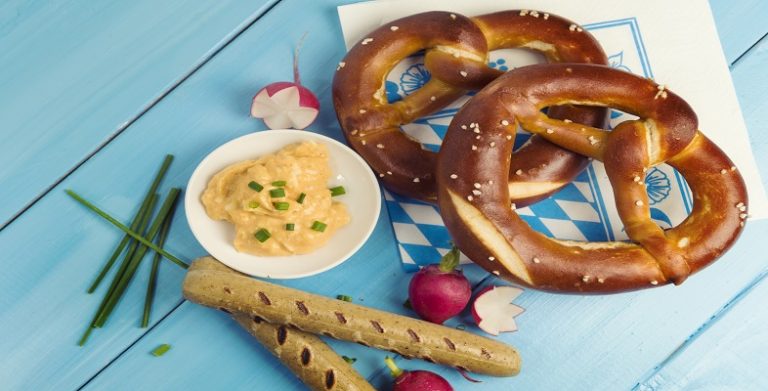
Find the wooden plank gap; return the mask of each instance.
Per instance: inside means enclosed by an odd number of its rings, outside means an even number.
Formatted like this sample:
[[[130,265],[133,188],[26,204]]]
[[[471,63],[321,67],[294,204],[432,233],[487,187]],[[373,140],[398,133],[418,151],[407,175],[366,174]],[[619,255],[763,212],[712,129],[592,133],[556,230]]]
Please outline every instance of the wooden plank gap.
[[[755,48],[761,44],[768,36],[768,32],[766,32],[763,36],[754,43],[746,50],[740,55],[730,64],[729,69],[733,70],[732,69]]]

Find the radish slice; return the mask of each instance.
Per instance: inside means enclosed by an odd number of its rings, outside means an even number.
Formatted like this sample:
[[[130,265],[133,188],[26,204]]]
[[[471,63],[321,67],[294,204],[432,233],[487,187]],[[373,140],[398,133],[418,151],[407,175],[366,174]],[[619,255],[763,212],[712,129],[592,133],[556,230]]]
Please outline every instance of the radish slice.
[[[282,129],[287,128],[304,129],[315,120],[319,112],[319,102],[312,92],[299,84],[288,82],[276,82],[267,86],[257,93],[253,100],[251,115],[256,118],[262,118],[267,126],[271,129]]]
[[[282,129],[286,128],[303,129],[310,125],[316,118],[319,112],[319,102],[316,96],[308,89],[301,85],[298,67],[298,53],[305,37],[302,37],[294,52],[294,59],[293,66],[294,82],[278,82],[272,83],[263,88],[254,96],[251,108],[251,116],[263,119],[266,125],[271,129]]]
[[[508,286],[489,286],[480,292],[476,298],[472,306],[472,315],[479,328],[488,333],[494,335],[498,335],[502,332],[510,332],[518,330],[514,317],[522,313],[524,309],[511,303],[522,293],[522,289]]]

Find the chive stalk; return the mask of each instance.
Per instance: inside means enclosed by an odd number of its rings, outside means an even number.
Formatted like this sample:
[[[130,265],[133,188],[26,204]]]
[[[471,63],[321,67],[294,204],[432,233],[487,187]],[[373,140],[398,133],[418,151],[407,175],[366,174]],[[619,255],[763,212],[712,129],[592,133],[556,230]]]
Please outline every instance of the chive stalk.
[[[132,279],[139,265],[149,249],[147,245],[139,247],[129,263],[129,267],[121,278],[114,293],[110,298],[104,310],[97,321],[97,327],[103,327],[115,307],[122,297],[128,285]],[[180,191],[178,188],[172,188],[169,192],[165,199],[161,208],[148,231],[145,239],[149,244],[153,240],[158,233],[163,223],[167,217],[174,208]]]
[[[339,294],[341,295],[337,295],[337,300],[339,300],[347,302],[352,302],[353,300],[351,296],[345,295]]]
[[[279,181],[275,181],[271,183],[274,186],[278,187],[282,187],[286,186],[286,182],[287,183],[285,180],[281,180]]]
[[[156,283],[159,271],[159,265],[162,258],[160,254],[156,253],[154,255],[148,283],[141,325],[142,329],[148,327],[152,308],[155,295]],[[157,243],[158,247],[162,248],[164,245],[168,234],[175,209],[175,207],[169,214],[162,225]]]
[[[79,194],[69,189],[65,192],[81,204],[92,211],[111,223],[118,228],[144,245],[157,252],[167,259],[173,262],[186,270],[190,266],[173,255],[161,249],[154,244],[147,240],[139,234],[131,230],[106,212],[102,210],[83,198]]]
[[[302,204],[303,204],[306,197],[306,194],[302,192],[297,199],[297,203]]]
[[[136,231],[142,216],[149,203],[149,200],[156,191],[174,158],[171,154],[165,156],[162,164],[147,191],[140,207],[133,219],[130,229]],[[129,235],[125,234],[122,239],[89,288],[87,292],[92,293],[97,289],[103,279],[115,263],[117,259],[132,239]]]
[[[82,347],[89,337],[93,329],[97,327],[98,320],[105,308],[110,298],[115,292],[118,282],[126,270],[135,250],[135,246],[131,245],[128,250],[119,268],[115,274],[109,287],[102,299],[87,329],[77,344]],[[159,196],[154,194],[150,197],[150,201],[141,218],[139,225],[139,232],[144,232],[152,213],[155,204]]]
[[[295,224],[293,223],[287,223],[285,226],[285,230],[288,231],[294,231],[295,229]]]
[[[273,205],[276,210],[281,211],[285,211],[289,209],[290,204],[287,202],[273,202]]]

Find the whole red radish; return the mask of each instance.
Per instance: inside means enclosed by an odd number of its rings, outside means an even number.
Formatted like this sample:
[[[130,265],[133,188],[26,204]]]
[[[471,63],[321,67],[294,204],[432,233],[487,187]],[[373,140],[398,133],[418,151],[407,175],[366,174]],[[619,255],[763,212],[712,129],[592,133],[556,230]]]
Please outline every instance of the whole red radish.
[[[298,68],[298,52],[304,37],[295,50],[293,66],[294,82],[285,81],[272,83],[263,88],[254,96],[250,114],[256,118],[261,118],[270,129],[281,129],[285,128],[304,129],[315,120],[319,112],[319,102],[316,96],[308,89],[301,85]]]
[[[426,266],[413,275],[409,285],[409,300],[413,309],[421,318],[434,323],[441,324],[448,319],[459,314],[467,305],[471,296],[471,285],[462,272],[455,269],[459,262],[459,250],[454,246],[442,259],[440,263]]]
[[[439,375],[432,372],[423,370],[411,371],[404,371],[397,367],[394,361],[389,357],[385,357],[385,363],[389,368],[393,377],[395,377],[393,391],[452,391],[453,389],[449,382]]]

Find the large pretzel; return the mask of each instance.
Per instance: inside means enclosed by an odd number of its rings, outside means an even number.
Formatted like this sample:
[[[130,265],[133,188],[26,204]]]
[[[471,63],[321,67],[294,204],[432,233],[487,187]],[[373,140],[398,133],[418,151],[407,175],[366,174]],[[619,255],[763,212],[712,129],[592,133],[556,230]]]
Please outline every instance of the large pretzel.
[[[741,231],[747,216],[747,195],[743,179],[729,158],[697,129],[697,118],[688,104],[663,86],[632,74],[601,66],[577,64],[550,64],[519,68],[499,78],[480,92],[457,113],[449,129],[438,158],[437,176],[441,214],[458,247],[475,262],[496,275],[534,288],[551,291],[607,293],[645,288],[673,282],[680,283],[689,275],[710,264],[732,245]],[[573,242],[551,239],[531,229],[511,208],[508,189],[498,180],[507,176],[515,131],[518,124],[560,146],[603,162],[615,194],[619,215],[632,242]],[[694,198],[693,212],[679,225],[665,232],[651,221],[648,196],[643,181],[645,169],[665,162],[677,169],[687,180]],[[595,105],[613,107],[638,116],[638,120],[625,121],[610,132],[584,125],[552,119],[539,112],[543,107],[564,104]],[[470,123],[479,124],[481,140],[461,126]]]
[[[388,188],[398,193],[431,202],[436,201],[436,186],[434,176],[436,155],[402,132],[400,126],[444,107],[471,90],[478,90],[503,73],[487,66],[488,51],[505,48],[525,48],[540,51],[552,62],[591,63],[606,64],[607,59],[599,44],[591,35],[573,22],[544,12],[516,10],[495,13],[472,18],[448,12],[429,12],[406,17],[387,24],[374,31],[353,47],[338,67],[333,83],[334,105],[342,128],[349,143],[374,169]],[[547,196],[571,181],[588,163],[584,157],[558,147],[535,135],[528,143],[516,152],[517,156],[508,179],[509,190],[519,205],[527,204]],[[421,88],[398,102],[388,103],[385,92],[385,81],[388,74],[399,61],[425,48],[425,67],[431,72],[431,79]],[[562,106],[549,111],[551,116],[603,128],[607,113],[603,108]]]

